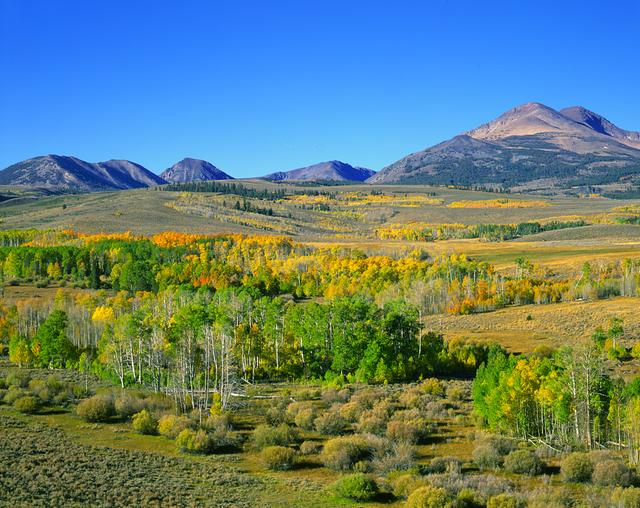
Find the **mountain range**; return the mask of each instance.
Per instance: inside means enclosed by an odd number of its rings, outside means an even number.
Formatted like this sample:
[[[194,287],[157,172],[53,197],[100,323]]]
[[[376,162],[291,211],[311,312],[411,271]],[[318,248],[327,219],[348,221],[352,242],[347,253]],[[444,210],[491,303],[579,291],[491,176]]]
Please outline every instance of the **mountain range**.
[[[640,133],[620,129],[600,115],[579,106],[556,110],[542,104],[533,102],[524,104],[506,112],[494,120],[437,145],[409,155],[386,167],[366,181],[370,183],[422,183],[493,187],[536,192],[599,185],[627,185],[640,179]]]
[[[48,155],[25,160],[0,171],[0,184],[33,188],[39,188],[61,192],[86,192],[108,190],[117,190],[147,187],[166,183],[163,179],[140,165],[126,160],[110,160],[105,162],[91,163],[70,156]]]
[[[324,180],[337,181],[348,181],[363,182],[375,174],[375,171],[360,167],[355,167],[351,165],[337,160],[318,163],[313,165],[284,172],[277,172],[266,176],[265,179],[273,181],[320,181]]]
[[[226,180],[234,178],[207,161],[190,158],[183,159],[161,173],[160,177],[166,181],[172,183],[180,183],[196,181],[217,180]]]
[[[640,133],[622,129],[600,115],[580,106],[556,110],[535,101],[515,107],[489,122],[424,150],[407,155],[378,172],[335,160],[287,171],[272,173],[263,178],[275,182],[298,181],[350,181],[384,184],[392,183],[452,185],[471,187],[482,187],[541,193],[597,189],[623,191],[640,185]],[[127,189],[203,180],[225,180],[234,178],[207,161],[185,158],[158,175],[133,162],[122,160],[91,163],[69,156],[48,155],[25,160],[0,171],[0,185],[42,189],[51,192],[84,192]]]

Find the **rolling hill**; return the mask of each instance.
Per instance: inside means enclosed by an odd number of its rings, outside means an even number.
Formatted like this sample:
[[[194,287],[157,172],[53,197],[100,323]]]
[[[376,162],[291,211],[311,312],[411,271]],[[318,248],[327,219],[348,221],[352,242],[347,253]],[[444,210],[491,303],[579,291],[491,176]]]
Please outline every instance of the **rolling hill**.
[[[573,189],[588,189],[599,186],[603,189],[626,189],[640,182],[640,133],[623,130],[599,115],[581,107],[573,107],[558,111],[539,103],[528,103],[512,109],[492,121],[425,150],[411,154],[388,166],[367,180],[370,183],[422,183],[478,186],[539,192]]]
[[[346,181],[362,182],[376,173],[372,170],[360,167],[355,167],[351,165],[340,161],[335,160],[320,163],[305,167],[283,172],[278,172],[268,175],[264,178],[271,181],[315,181],[317,180]]]
[[[165,180],[138,164],[125,160],[110,160],[105,162],[91,163],[70,156],[48,155],[25,160],[0,171],[0,185],[5,185],[32,189],[39,188],[56,192],[88,192],[110,190],[118,190],[140,188],[164,184]]]
[[[207,161],[190,158],[184,158],[160,174],[160,177],[171,183],[180,183],[196,181],[221,180],[228,180],[234,178]]]

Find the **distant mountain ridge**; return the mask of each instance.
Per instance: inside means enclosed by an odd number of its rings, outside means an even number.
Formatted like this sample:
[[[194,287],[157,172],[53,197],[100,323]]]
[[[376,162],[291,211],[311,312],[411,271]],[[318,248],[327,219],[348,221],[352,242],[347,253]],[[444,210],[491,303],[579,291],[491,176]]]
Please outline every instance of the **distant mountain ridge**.
[[[358,167],[339,161],[333,160],[312,165],[283,172],[275,172],[264,177],[265,179],[273,181],[352,181],[363,182],[375,174],[375,171],[366,168]]]
[[[71,156],[48,155],[33,158],[12,165],[0,172],[0,184],[46,189],[51,191],[64,192],[87,192],[109,190],[118,190],[147,187],[164,184],[165,180],[138,164],[125,160],[112,160],[96,163],[90,163]]]
[[[572,107],[558,111],[536,102],[521,105],[508,111],[489,122],[430,148],[411,154],[386,167],[366,181],[370,183],[426,183],[471,186],[486,186],[527,191],[542,192],[548,190],[587,187],[594,185],[629,185],[634,182],[640,182],[640,133],[620,129],[600,115],[581,107]]]
[[[202,160],[190,158],[184,158],[160,174],[160,177],[171,183],[182,183],[196,181],[221,180],[226,180],[233,179],[233,177],[224,172],[209,162]]]

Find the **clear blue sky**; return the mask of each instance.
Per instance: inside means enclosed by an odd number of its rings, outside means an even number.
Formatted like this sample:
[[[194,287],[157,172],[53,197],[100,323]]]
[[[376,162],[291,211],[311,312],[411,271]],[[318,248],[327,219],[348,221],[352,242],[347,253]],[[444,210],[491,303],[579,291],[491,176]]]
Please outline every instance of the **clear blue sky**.
[[[539,101],[556,108],[579,104],[599,112],[623,128],[640,130],[640,3],[636,1],[597,2],[581,1],[482,2],[426,1],[218,1],[66,0],[58,1],[0,0],[0,168],[26,158],[49,153],[71,154],[92,162],[113,158],[127,158],[158,172],[186,156],[206,159],[238,178],[335,159],[376,169],[475,126],[522,102]]]

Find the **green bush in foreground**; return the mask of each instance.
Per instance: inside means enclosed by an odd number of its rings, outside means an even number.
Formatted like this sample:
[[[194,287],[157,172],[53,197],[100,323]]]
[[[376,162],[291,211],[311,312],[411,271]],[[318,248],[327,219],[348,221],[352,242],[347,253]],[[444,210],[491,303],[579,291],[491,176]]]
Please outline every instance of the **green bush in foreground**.
[[[361,473],[355,473],[341,478],[332,485],[332,489],[338,496],[357,501],[369,501],[375,498],[378,493],[378,488],[376,482],[372,478],[365,474]]]
[[[424,486],[416,489],[410,494],[405,505],[406,508],[447,508],[450,504],[450,498],[447,492],[444,488],[429,486]]]
[[[25,396],[17,399],[13,404],[15,409],[22,413],[28,414],[32,414],[37,412],[39,408],[39,401],[36,397],[30,396]]]
[[[158,420],[145,409],[133,415],[133,427],[135,431],[141,434],[148,435],[158,435]]]
[[[77,415],[89,422],[103,422],[108,421],[111,417],[115,415],[115,408],[113,400],[110,396],[104,395],[96,395],[80,402],[76,408]]]
[[[522,508],[524,505],[519,499],[514,496],[510,494],[503,493],[492,497],[488,500],[487,504],[487,508]]]
[[[279,471],[292,469],[295,465],[297,458],[296,450],[282,446],[268,446],[261,451],[261,458],[267,468],[271,470]]]

